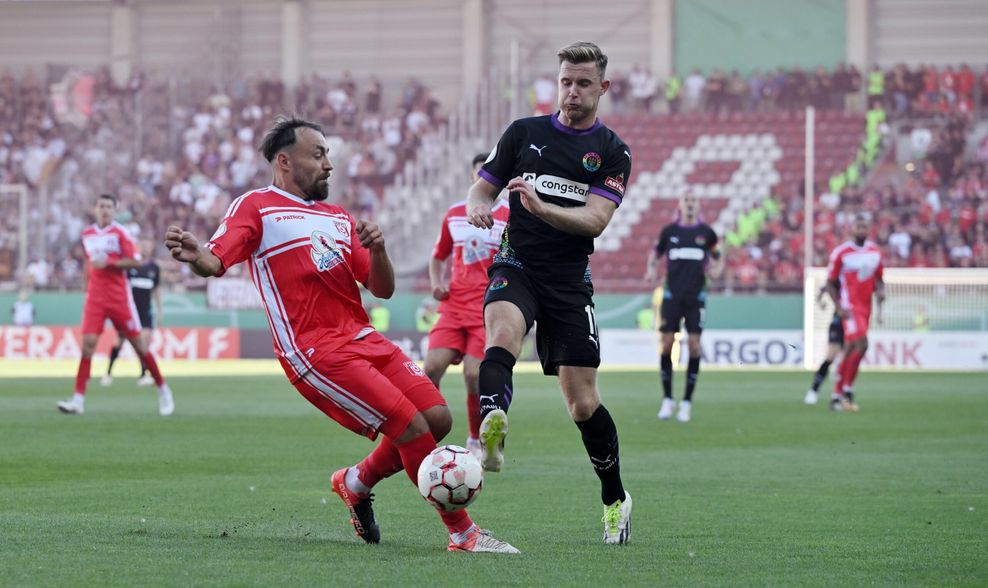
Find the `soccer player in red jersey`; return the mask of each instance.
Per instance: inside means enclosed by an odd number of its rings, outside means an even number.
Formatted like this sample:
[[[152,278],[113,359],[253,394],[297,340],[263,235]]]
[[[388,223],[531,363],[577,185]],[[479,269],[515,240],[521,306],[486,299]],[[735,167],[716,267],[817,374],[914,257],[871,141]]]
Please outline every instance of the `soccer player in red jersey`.
[[[87,384],[90,376],[92,356],[107,319],[111,321],[115,329],[129,341],[150,372],[158,388],[159,412],[162,416],[171,415],[175,409],[171,390],[165,382],[142,334],[142,326],[126,276],[127,270],[142,266],[135,244],[125,229],[113,220],[116,214],[116,198],[110,194],[103,194],[98,197],[94,210],[96,222],[83,230],[82,239],[87,261],[86,290],[82,324],[82,354],[76,378],[74,395],[69,399],[57,403],[58,410],[67,414],[84,414],[84,403]]]
[[[502,235],[509,216],[509,205],[503,199],[493,207],[494,225],[489,229],[472,226],[467,220],[466,200],[451,205],[445,216],[428,266],[433,297],[440,302],[440,317],[429,333],[425,372],[437,388],[449,365],[463,363],[469,433],[466,446],[478,458],[482,458],[479,439],[480,411],[478,387],[479,368],[485,352],[485,334],[483,302],[489,280],[487,272],[499,247]],[[477,172],[487,159],[487,153],[474,156],[472,163],[472,183],[478,180]],[[446,262],[451,259],[452,268],[447,278]]]
[[[320,126],[302,119],[288,118],[277,121],[264,137],[260,149],[272,167],[274,180],[271,186],[249,192],[234,200],[212,238],[202,247],[195,236],[177,226],[169,226],[164,241],[174,259],[187,263],[200,277],[220,276],[233,265],[247,260],[251,277],[263,302],[273,337],[274,349],[289,380],[308,401],[349,430],[373,440],[383,436],[376,448],[356,466],[340,469],[331,476],[332,487],[348,508],[357,535],[369,544],[380,542],[380,531],[373,514],[371,489],[377,482],[404,469],[415,486],[419,465],[451,428],[451,416],[445,401],[423,371],[393,344],[371,327],[356,282],[360,282],[375,296],[389,298],[395,290],[394,273],[380,228],[371,222],[354,219],[345,209],[325,202],[332,168],[326,138]],[[438,513],[449,530],[449,551],[518,553],[517,549],[475,526],[466,510]]]
[[[858,412],[858,406],[854,400],[853,386],[862,360],[868,347],[867,335],[872,307],[872,295],[877,299],[878,312],[876,319],[878,323],[882,323],[882,308],[885,298],[881,249],[874,243],[867,240],[870,224],[865,214],[857,214],[853,226],[853,239],[836,247],[831,254],[828,271],[828,291],[835,305],[836,311],[843,323],[845,356],[840,366],[830,406],[832,410]]]

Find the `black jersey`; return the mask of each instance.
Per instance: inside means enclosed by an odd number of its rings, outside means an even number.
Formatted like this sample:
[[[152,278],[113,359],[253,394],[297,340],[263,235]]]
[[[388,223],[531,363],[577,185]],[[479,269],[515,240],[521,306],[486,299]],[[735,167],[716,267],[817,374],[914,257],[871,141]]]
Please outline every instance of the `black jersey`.
[[[159,285],[160,277],[160,269],[157,263],[153,260],[149,260],[141,266],[137,268],[132,268],[127,271],[127,276],[131,289],[135,304],[138,309],[150,309],[151,303],[151,292]]]
[[[655,250],[657,256],[667,255],[667,269],[664,288],[674,298],[696,298],[703,292],[706,282],[706,264],[718,242],[717,236],[710,226],[702,223],[686,226],[676,223],[665,226],[660,234]]]
[[[631,156],[629,148],[618,136],[599,121],[586,130],[575,130],[563,125],[555,115],[517,119],[505,131],[478,174],[494,186],[503,187],[513,178],[520,177],[535,188],[537,195],[544,201],[564,207],[584,206],[592,193],[620,204],[631,173]],[[503,233],[500,249],[493,263],[505,263],[534,272],[544,278],[554,281],[573,281],[586,279],[588,275],[588,259],[594,248],[594,239],[565,232],[551,226],[525,209],[518,193],[510,193],[510,220]]]

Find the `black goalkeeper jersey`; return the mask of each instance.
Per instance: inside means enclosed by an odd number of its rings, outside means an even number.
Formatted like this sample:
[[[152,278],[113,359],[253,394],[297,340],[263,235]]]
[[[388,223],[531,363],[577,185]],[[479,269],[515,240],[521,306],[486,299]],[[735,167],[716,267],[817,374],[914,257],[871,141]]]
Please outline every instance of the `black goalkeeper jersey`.
[[[520,119],[513,122],[503,134],[480,171],[480,176],[495,186],[504,187],[512,178],[521,177],[535,188],[537,195],[544,201],[564,207],[584,206],[592,194],[606,198],[620,205],[631,173],[631,153],[626,144],[599,120],[588,130],[574,130],[558,122],[558,114]],[[589,278],[588,258],[594,249],[594,239],[565,232],[551,226],[525,209],[517,192],[509,194],[510,220],[503,233],[500,250],[493,263],[507,263],[533,272],[542,278],[553,281],[577,281]]]
[[[710,226],[702,223],[686,226],[676,223],[665,226],[661,232],[655,248],[656,255],[660,257],[664,254],[668,257],[665,288],[673,298],[693,299],[699,297],[706,284],[706,266],[711,254],[715,249],[718,241],[717,235]]]
[[[127,271],[127,276],[136,307],[140,310],[147,312],[151,307],[151,291],[159,285],[160,277],[160,269],[157,263],[152,260],[145,263],[141,266],[137,268],[132,268]]]

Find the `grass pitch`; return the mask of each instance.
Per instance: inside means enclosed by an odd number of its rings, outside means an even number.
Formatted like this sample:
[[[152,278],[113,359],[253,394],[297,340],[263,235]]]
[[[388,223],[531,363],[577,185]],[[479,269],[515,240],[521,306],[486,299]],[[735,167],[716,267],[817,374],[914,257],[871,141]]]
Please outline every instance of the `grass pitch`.
[[[603,396],[620,429],[623,476],[634,501],[632,543],[624,547],[601,544],[599,489],[574,425],[567,419],[554,378],[518,374],[504,472],[487,476],[483,493],[471,511],[476,521],[521,549],[521,557],[445,553],[445,530],[403,474],[380,484],[375,505],[383,536],[381,545],[366,546],[353,536],[344,507],[328,489],[331,471],[359,460],[372,446],[313,410],[280,376],[171,378],[178,410],[170,419],[157,416],[154,392],[134,386],[123,363],[114,386],[102,389],[94,379],[84,418],[57,414],[55,404],[72,386],[69,379],[0,379],[0,585],[145,586],[196,585],[276,586],[623,585],[737,586],[988,585],[988,389],[984,375],[864,373],[859,384],[860,414],[831,414],[823,404],[811,408],[801,403],[808,373],[701,372],[692,424],[656,421],[659,382],[656,373],[601,373]],[[457,420],[448,442],[462,444],[465,436],[461,376],[451,373],[443,385]],[[676,391],[682,391],[683,372],[676,372]]]

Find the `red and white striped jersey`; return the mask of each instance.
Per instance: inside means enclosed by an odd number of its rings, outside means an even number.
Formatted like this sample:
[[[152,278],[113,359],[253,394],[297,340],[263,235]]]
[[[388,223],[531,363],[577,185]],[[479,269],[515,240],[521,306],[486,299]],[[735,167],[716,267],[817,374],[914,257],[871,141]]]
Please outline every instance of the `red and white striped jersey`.
[[[140,259],[137,247],[127,230],[117,222],[112,222],[101,229],[96,223],[82,230],[82,241],[87,261],[86,297],[93,296],[110,303],[129,304],[130,290],[126,277],[126,270],[109,265],[123,259]],[[92,267],[92,261],[101,260],[108,265],[99,269]]]
[[[307,201],[272,185],[245,194],[233,201],[217,231],[206,245],[222,262],[223,271],[248,258],[250,274],[264,304],[277,354],[288,377],[294,383],[312,368],[309,359],[314,353],[324,354],[373,331],[361,302],[357,281],[366,285],[370,268],[370,252],[359,244],[355,220],[345,209],[328,203]]]
[[[433,258],[444,260],[453,255],[448,299],[441,302],[439,311],[468,315],[477,315],[483,324],[483,298],[489,281],[487,272],[499,247],[503,232],[508,220],[510,208],[506,199],[499,199],[492,208],[494,226],[490,229],[479,228],[467,223],[466,202],[462,201],[451,206],[445,215],[433,252]]]
[[[852,309],[868,313],[871,309],[871,300],[875,290],[877,279],[882,278],[883,266],[880,248],[873,242],[867,241],[860,247],[851,240],[837,246],[831,253],[828,269],[829,280],[838,280],[840,285],[840,293],[841,307],[848,310]]]

